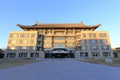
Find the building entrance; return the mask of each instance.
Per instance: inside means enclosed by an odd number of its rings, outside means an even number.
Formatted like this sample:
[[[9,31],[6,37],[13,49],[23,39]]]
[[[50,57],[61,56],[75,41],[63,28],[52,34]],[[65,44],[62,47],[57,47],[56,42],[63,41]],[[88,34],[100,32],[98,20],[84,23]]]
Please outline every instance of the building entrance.
[[[47,51],[46,50],[45,57],[46,58],[73,58],[74,57],[74,53],[71,53],[70,49],[69,49],[65,47],[59,47],[61,46],[57,47],[54,47],[51,49]]]
[[[52,58],[68,58],[68,54],[60,53],[55,53],[57,54],[52,54]]]

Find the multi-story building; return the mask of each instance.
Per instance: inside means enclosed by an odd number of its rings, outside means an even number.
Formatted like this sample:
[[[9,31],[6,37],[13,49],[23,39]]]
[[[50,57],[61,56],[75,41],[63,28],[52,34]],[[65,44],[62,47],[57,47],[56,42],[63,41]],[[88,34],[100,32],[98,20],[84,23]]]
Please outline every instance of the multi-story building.
[[[39,57],[39,51],[40,53],[43,49],[43,35],[39,33],[36,31],[13,31],[11,32],[10,32],[9,37],[6,53],[7,53],[5,57],[10,58],[16,58],[14,57],[19,58],[25,58],[29,57],[30,59],[30,57],[34,58],[35,57]]]
[[[113,50],[113,54],[115,58],[120,58],[120,47],[115,48],[111,49]]]
[[[25,31],[37,31],[42,34],[44,35],[44,47],[45,49],[49,49],[55,46],[62,45],[60,46],[64,46],[70,48],[75,48],[77,44],[77,35],[81,34],[81,31],[93,31],[100,26],[100,24],[96,25],[89,26],[84,24],[82,22],[78,24],[41,24],[37,23],[34,25],[29,26],[27,25],[23,25],[17,24],[17,26],[18,26],[24,30]]]
[[[35,50],[40,51],[38,50],[43,50],[44,47],[44,51],[54,49],[53,48],[57,46],[63,46],[65,47],[70,49],[68,50],[73,50],[75,57],[82,57],[95,58],[112,57],[112,51],[111,49],[109,37],[107,32],[105,31],[94,31],[102,24],[92,25],[86,25],[82,22],[78,24],[41,24],[37,22],[36,24],[32,25],[25,25],[17,24],[20,28],[24,30],[23,32],[11,32],[9,38],[8,45],[8,49],[13,49],[18,50],[16,49],[21,50],[19,49]],[[39,34],[43,35],[44,37],[44,38],[39,39]],[[64,50],[62,49],[57,49],[59,50]],[[43,39],[43,41],[38,41],[41,40]],[[47,53],[48,55],[49,51]],[[70,52],[72,51],[67,51]],[[69,49],[65,49],[67,50]],[[62,51],[58,51],[60,52]]]
[[[38,51],[43,49],[43,35],[42,34],[38,34],[38,32],[36,31],[12,31],[14,32],[10,32],[8,43],[7,48],[10,49],[14,50],[15,49],[22,49],[33,50],[37,50]]]
[[[109,36],[107,31],[82,31],[80,35],[77,36],[77,50],[79,50],[79,54],[77,56],[88,58],[88,57],[91,58],[98,58],[109,57],[113,57],[113,52],[112,52],[110,43]]]

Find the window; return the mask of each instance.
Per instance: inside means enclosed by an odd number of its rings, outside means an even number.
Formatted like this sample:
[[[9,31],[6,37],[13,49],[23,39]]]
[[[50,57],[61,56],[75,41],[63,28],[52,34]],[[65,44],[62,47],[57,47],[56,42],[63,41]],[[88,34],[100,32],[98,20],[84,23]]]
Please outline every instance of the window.
[[[104,33],[100,33],[100,37],[105,38],[106,36],[106,34]]]
[[[86,36],[85,32],[84,34],[83,32],[82,37],[85,38]]]
[[[28,47],[24,46],[22,46],[21,49],[28,49]]]
[[[86,40],[82,40],[82,44],[86,44],[88,42]]]
[[[30,57],[34,57],[34,53],[32,53],[31,52]]]
[[[92,38],[96,37],[96,34],[95,33],[91,33],[88,35]]]
[[[69,35],[73,33],[74,32],[70,29],[68,29],[66,33]]]
[[[87,50],[87,46],[85,45],[83,45],[82,48],[82,50]]]
[[[67,37],[68,40],[74,40],[74,37]]]
[[[23,58],[27,57],[27,53],[19,53],[19,57],[22,58]]]
[[[102,44],[106,44],[107,42],[107,40],[100,40],[101,45]]]
[[[17,53],[7,53],[7,58],[15,58],[16,54]]]
[[[31,46],[31,49],[34,50],[37,48],[35,46]]]
[[[38,58],[39,57],[39,53],[35,53],[35,57]]]
[[[13,46],[9,48],[13,50],[17,48],[15,47],[14,48]]]
[[[52,37],[45,37],[44,41],[45,40],[52,40]]]
[[[31,44],[35,44],[36,41],[35,40],[31,40]]]
[[[64,40],[66,38],[62,37],[54,37],[54,40]]]
[[[51,43],[50,42],[46,42],[45,45],[46,46],[51,46]]]
[[[102,45],[102,50],[109,50],[109,46],[107,45]]]
[[[99,57],[99,52],[91,52],[93,58],[94,57]]]
[[[26,40],[21,40],[21,44],[27,44],[29,42]]]
[[[71,46],[69,47],[74,47],[74,43],[68,43],[68,47]]]
[[[9,37],[16,38],[19,36],[17,34],[11,34],[11,36]]]
[[[29,36],[29,34],[25,34],[27,33],[21,35],[23,36],[20,37],[24,38],[28,38]]]
[[[92,44],[96,44],[97,42],[97,40],[90,40],[91,45]]]
[[[16,44],[18,42],[16,40],[12,40],[10,41],[12,44]]]
[[[109,57],[110,56],[110,52],[103,52],[103,57]]]
[[[46,33],[44,34],[49,35],[53,33],[50,31],[46,31]]]
[[[59,32],[55,32],[55,35],[64,35],[64,32],[62,31],[57,31]]]
[[[36,37],[36,34],[32,34],[31,37],[34,38]]]
[[[80,55],[80,57],[88,57],[88,52],[81,52]]]
[[[97,45],[93,45],[91,46],[91,50],[95,51],[93,50],[98,50],[99,49]]]
[[[65,46],[65,43],[54,43],[54,46]]]

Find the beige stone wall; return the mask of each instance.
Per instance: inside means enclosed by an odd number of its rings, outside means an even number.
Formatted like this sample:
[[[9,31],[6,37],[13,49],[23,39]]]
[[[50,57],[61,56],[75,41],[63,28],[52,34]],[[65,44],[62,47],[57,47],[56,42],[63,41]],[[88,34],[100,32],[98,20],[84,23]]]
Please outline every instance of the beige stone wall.
[[[62,45],[67,47],[70,48],[75,48],[77,44],[76,39],[77,41],[76,35],[78,35],[82,33],[80,32],[85,30],[88,31],[92,31],[92,29],[77,29],[71,28],[73,29],[39,29],[39,32],[43,34],[44,36],[44,48],[51,48],[58,45]]]
[[[8,42],[7,48],[11,49],[15,49],[19,47],[22,47],[20,48],[24,47],[23,48],[28,47],[30,46],[35,47],[37,42],[37,31],[12,31],[14,32],[10,32]]]

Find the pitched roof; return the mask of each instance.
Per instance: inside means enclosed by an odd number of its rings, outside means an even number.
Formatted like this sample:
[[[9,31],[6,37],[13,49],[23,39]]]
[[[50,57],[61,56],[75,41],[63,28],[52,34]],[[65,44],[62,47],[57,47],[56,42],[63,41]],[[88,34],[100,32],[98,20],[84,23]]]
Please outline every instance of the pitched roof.
[[[23,29],[36,29],[34,28],[39,29],[52,28],[84,28],[82,29],[87,28],[89,29],[94,28],[95,29],[99,27],[101,24],[93,25],[86,25],[81,22],[82,23],[76,24],[41,24],[37,23],[33,25],[24,25],[18,24],[16,25]]]

